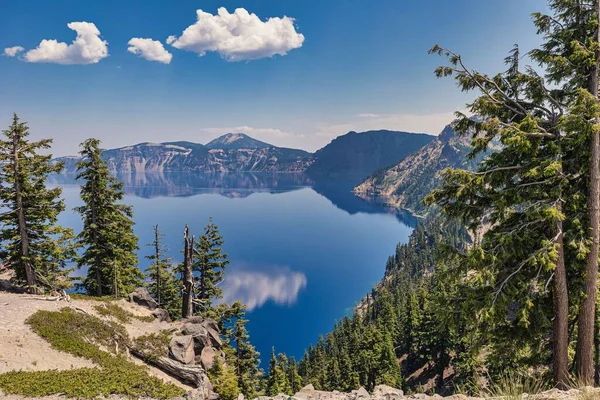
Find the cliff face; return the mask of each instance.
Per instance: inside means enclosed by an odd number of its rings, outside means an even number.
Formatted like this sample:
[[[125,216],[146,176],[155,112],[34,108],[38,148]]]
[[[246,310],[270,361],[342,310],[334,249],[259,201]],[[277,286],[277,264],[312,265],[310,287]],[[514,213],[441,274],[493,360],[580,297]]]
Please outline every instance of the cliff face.
[[[307,173],[313,176],[353,181],[355,185],[363,180],[376,170],[399,162],[407,156],[433,140],[434,136],[422,134],[381,130],[360,133],[350,132],[336,138],[329,144],[315,153],[315,161],[308,169]]]
[[[172,171],[191,172],[238,172],[243,171],[266,172],[302,172],[312,163],[313,159],[310,153],[300,150],[275,147],[245,148],[209,148],[203,145],[189,142],[169,142],[165,143],[143,143],[117,149],[106,150],[103,155],[112,173],[151,173]],[[65,173],[70,174],[74,173],[77,168],[78,157],[63,157],[55,160],[65,162]]]
[[[466,156],[470,153],[469,138],[457,136],[451,126],[447,126],[438,137],[394,166],[377,171],[354,189],[354,193],[364,199],[370,201],[374,198],[396,208],[406,209],[418,214],[424,214],[426,210],[422,202],[423,198],[432,190],[438,187],[440,183],[440,172],[449,167],[456,168],[473,169],[482,159],[468,160]]]

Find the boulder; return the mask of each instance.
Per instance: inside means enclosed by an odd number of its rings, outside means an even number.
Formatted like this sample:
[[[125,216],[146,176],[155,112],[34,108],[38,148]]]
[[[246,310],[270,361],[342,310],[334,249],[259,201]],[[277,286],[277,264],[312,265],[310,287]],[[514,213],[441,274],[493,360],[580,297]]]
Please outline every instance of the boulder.
[[[129,294],[129,301],[151,310],[158,308],[158,304],[152,297],[146,288],[140,287]]]
[[[312,384],[308,384],[293,396],[298,399],[308,399],[315,396],[315,389],[313,385]]]
[[[379,385],[374,388],[373,393],[373,398],[384,400],[397,400],[403,397],[404,395],[403,391],[386,385]]]
[[[171,322],[171,319],[169,315],[168,311],[160,308],[156,308],[152,313],[152,316],[159,320],[159,322]]]
[[[209,370],[213,367],[215,362],[215,358],[217,355],[217,353],[214,348],[207,346],[202,349],[200,356],[200,360],[205,370]]]
[[[214,319],[208,318],[203,320],[202,320],[201,324],[207,329],[211,329],[217,332],[217,333],[221,331],[220,330],[218,324]]]
[[[244,395],[241,393],[240,393],[237,398],[237,400],[245,400]]]
[[[357,399],[366,398],[370,398],[370,394],[369,393],[364,387],[360,387],[357,391],[353,391],[353,393],[355,393]]]
[[[205,395],[204,390],[205,389],[202,388],[198,389],[194,389],[187,392],[186,393],[184,397],[187,400],[205,400]]]
[[[171,340],[169,345],[170,353],[172,358],[184,364],[189,364],[193,362],[195,357],[193,336],[185,335],[183,336],[174,336]]]
[[[206,327],[206,329],[208,333],[208,337],[212,346],[212,347],[221,348],[222,346],[222,341],[219,334],[217,330],[212,329],[212,327]]]

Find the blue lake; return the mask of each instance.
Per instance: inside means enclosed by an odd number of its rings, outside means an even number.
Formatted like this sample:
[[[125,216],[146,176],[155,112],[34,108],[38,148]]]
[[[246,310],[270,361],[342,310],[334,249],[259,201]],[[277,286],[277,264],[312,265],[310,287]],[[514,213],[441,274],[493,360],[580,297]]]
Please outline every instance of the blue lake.
[[[334,322],[347,314],[384,274],[386,259],[393,253],[397,243],[407,241],[413,221],[404,216],[389,212],[380,206],[362,201],[350,193],[351,186],[340,182],[315,182],[300,175],[282,174],[273,175],[244,173],[219,175],[164,174],[120,177],[125,183],[125,202],[134,207],[135,230],[140,239],[139,258],[143,269],[149,264],[143,257],[152,251],[144,245],[152,241],[152,226],[157,223],[164,234],[170,257],[180,262],[184,224],[189,224],[192,233],[199,235],[209,218],[213,218],[225,240],[224,248],[230,259],[223,284],[225,301],[241,300],[248,305],[249,329],[252,341],[261,353],[263,362],[268,360],[271,347],[299,359],[307,346],[332,329]],[[53,183],[62,187],[68,210],[60,216],[60,223],[80,231],[80,216],[70,211],[79,204],[79,186],[59,176]]]

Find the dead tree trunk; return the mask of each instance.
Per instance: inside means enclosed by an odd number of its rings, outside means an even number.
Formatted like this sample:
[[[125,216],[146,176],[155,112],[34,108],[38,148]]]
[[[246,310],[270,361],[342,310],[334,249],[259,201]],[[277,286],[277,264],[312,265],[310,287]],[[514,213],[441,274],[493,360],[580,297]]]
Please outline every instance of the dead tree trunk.
[[[184,382],[188,383],[197,388],[205,388],[208,380],[204,368],[199,365],[186,365],[170,359],[166,357],[147,357],[141,352],[134,349],[130,349],[130,353],[144,361],[177,378]]]
[[[183,278],[183,300],[182,317],[185,318],[192,316],[193,312],[193,298],[192,300],[193,286],[193,244],[194,238],[189,236],[189,228],[186,224],[184,232],[184,255]]]

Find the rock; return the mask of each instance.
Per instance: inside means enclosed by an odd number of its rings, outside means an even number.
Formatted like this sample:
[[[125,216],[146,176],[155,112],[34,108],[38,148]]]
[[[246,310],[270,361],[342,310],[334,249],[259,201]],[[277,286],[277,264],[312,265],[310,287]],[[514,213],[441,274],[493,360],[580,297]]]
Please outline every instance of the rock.
[[[151,310],[155,310],[158,306],[157,302],[154,300],[146,288],[139,287],[129,294],[129,301],[137,304]]]
[[[169,315],[168,311],[160,308],[156,308],[152,313],[152,316],[159,320],[159,322],[171,322],[171,319]]]
[[[222,346],[222,341],[218,332],[210,327],[207,327],[206,329],[208,333],[208,337],[210,340],[212,346],[214,347],[221,348]]]
[[[207,329],[211,329],[219,333],[220,331],[218,324],[214,319],[208,318],[203,320],[202,320],[201,324]]]
[[[201,362],[205,370],[210,370],[213,366],[215,362],[216,352],[212,347],[207,346],[202,349],[202,351],[200,357]]]
[[[245,400],[244,395],[241,393],[240,393],[237,398],[237,400]]]
[[[193,337],[189,335],[185,335],[183,336],[174,336],[171,340],[169,345],[170,353],[172,358],[184,364],[189,364],[194,361],[195,355],[193,343]]]
[[[403,391],[386,385],[379,385],[374,388],[373,393],[373,397],[378,399],[393,400],[401,399],[404,395]]]
[[[370,394],[369,393],[364,387],[360,387],[356,392],[355,390],[356,397],[357,399],[364,398],[370,398]]]
[[[307,399],[313,397],[315,393],[315,389],[313,385],[312,384],[308,384],[293,396],[298,399]]]
[[[186,393],[184,397],[187,400],[205,400],[205,395],[204,390],[205,389],[202,388],[198,389],[194,389],[187,392]]]

